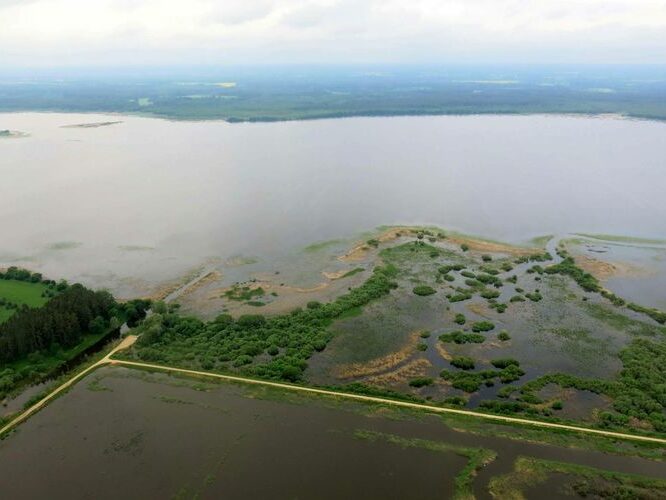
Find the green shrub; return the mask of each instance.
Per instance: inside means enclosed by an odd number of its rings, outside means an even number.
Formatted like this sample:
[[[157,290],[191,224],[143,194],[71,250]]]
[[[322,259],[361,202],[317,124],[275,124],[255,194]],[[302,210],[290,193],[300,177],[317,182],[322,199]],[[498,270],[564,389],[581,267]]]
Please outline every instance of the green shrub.
[[[427,285],[420,285],[413,288],[413,293],[420,296],[426,296],[431,295],[436,293],[436,290],[431,287]]]
[[[521,368],[515,365],[510,365],[500,371],[499,379],[503,383],[508,383],[519,380],[525,373]]]
[[[549,274],[558,274],[567,275],[573,278],[585,291],[592,292],[597,292],[601,291],[601,286],[596,278],[583,270],[576,265],[572,257],[567,256],[558,264],[552,265],[546,268],[545,272]]]
[[[488,262],[492,261],[492,256],[488,255],[489,254],[484,254],[483,256],[482,254],[482,259],[484,262]]]
[[[502,358],[498,359],[495,359],[491,360],[491,363],[494,367],[502,369],[512,365],[519,366],[520,366],[520,364],[517,360],[510,358]]]
[[[472,331],[475,332],[481,332],[490,331],[494,329],[495,327],[494,323],[487,321],[481,321],[479,322],[474,322],[472,325]]]
[[[465,315],[461,313],[457,313],[455,316],[454,322],[460,325],[464,325],[466,323],[466,319]]]
[[[501,341],[507,341],[511,338],[507,330],[502,330],[498,335],[498,339]]]
[[[279,349],[276,345],[272,345],[268,347],[267,352],[269,355],[274,356],[278,354],[279,353]]]
[[[453,357],[450,362],[451,365],[457,368],[465,370],[469,370],[474,369],[475,363],[473,359],[469,357],[463,356],[459,356],[457,357]]]
[[[429,377],[418,377],[409,381],[409,385],[412,387],[419,388],[432,385],[435,381],[431,378]]]
[[[479,294],[485,299],[494,299],[499,297],[500,296],[500,292],[496,290],[485,289]]]
[[[471,333],[471,334],[460,331],[455,331],[443,334],[439,336],[439,340],[445,343],[450,343],[452,342],[458,344],[477,343],[481,343],[485,341],[485,337],[483,335]]]
[[[508,307],[507,304],[503,303],[493,303],[490,307],[494,309],[499,313],[504,313]]]

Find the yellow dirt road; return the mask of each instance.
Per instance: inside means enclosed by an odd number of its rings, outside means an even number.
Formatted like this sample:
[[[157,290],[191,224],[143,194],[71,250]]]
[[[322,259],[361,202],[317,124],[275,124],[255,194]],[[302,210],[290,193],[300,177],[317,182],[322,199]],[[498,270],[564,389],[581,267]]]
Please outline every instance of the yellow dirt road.
[[[39,410],[56,396],[71,386],[85,376],[99,367],[114,362],[111,358],[113,354],[130,346],[136,341],[137,337],[132,335],[126,337],[110,352],[103,358],[84,370],[80,372],[55,389],[50,393],[0,429],[0,437]]]
[[[666,439],[655,437],[636,435],[625,433],[561,424],[508,416],[496,415],[460,409],[446,408],[424,404],[393,400],[384,398],[296,385],[207,372],[198,371],[132,361],[120,360],[112,360],[112,364],[133,367],[137,367],[160,371],[164,371],[212,378],[236,382],[273,387],[294,391],[335,397],[416,409],[433,413],[461,415],[499,422],[578,432],[622,439],[655,443],[666,445]]]
[[[394,400],[384,398],[303,386],[214,373],[132,361],[112,359],[113,354],[130,346],[136,341],[137,336],[128,336],[104,358],[76,375],[3,427],[0,431],[0,437],[40,409],[57,395],[100,366],[110,365],[140,368],[181,374],[277,388],[286,390],[381,404],[420,410],[432,413],[460,415],[492,421],[550,429],[563,430],[620,439],[647,442],[666,445],[666,439],[597,429],[521,418],[483,413],[469,410],[439,407],[425,404]]]

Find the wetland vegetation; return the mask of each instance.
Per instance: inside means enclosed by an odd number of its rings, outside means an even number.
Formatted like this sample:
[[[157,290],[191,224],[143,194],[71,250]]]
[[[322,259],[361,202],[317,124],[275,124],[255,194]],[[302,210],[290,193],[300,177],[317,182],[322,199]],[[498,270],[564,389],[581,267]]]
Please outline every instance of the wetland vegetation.
[[[363,245],[363,265],[350,270],[373,268],[369,275],[354,271],[355,282],[329,301],[314,300],[308,292],[291,312],[279,314],[220,314],[208,322],[181,312],[177,303],[152,303],[152,315],[142,320],[148,301],[133,301],[120,305],[107,292],[93,292],[79,285],[51,282],[36,274],[14,269],[1,282],[39,286],[40,303],[22,307],[3,327],[21,337],[18,325],[46,322],[64,310],[79,320],[79,338],[87,338],[128,318],[140,340],[120,357],[173,366],[328,387],[373,396],[539,419],[665,436],[663,387],[666,381],[666,329],[655,319],[613,298],[613,294],[591,278],[560,248],[556,258],[543,250],[465,239],[468,251],[461,250],[460,237],[437,229],[404,227],[376,237],[377,245]],[[496,426],[448,416],[429,429],[411,412],[377,407],[373,425],[359,421],[343,433],[368,446],[355,452],[369,456],[376,450],[414,457],[425,471],[439,462],[449,464],[444,482],[439,468],[437,486],[451,498],[468,499],[487,494],[508,498],[533,494],[550,485],[553,477],[565,477],[558,494],[616,497],[659,497],[665,489],[652,465],[634,464],[628,456],[618,463],[584,458],[593,449],[661,459],[664,447],[610,442],[592,437],[580,438],[549,431]],[[199,418],[235,419],[229,433],[243,426],[240,407],[229,408],[229,401],[245,391],[282,413],[281,400],[289,401],[289,412],[313,411],[319,404],[339,410],[346,405],[365,416],[376,411],[340,402],[317,403],[314,396],[290,396],[265,389],[242,389],[116,368],[106,369],[90,383],[73,389],[89,398],[114,398],[137,378],[147,384],[165,383],[178,390],[134,387],[138,394],[150,394],[154,422],[173,412],[196,412]],[[142,442],[149,430],[133,428],[121,437],[100,437],[106,449],[125,457],[156,453],[155,444]],[[178,494],[198,494],[209,489],[234,487],[215,465],[207,467],[201,485],[172,486]],[[259,284],[233,286],[224,294],[227,300],[247,303],[270,293]],[[16,363],[32,362],[59,349],[60,339],[45,340],[33,353],[18,355]],[[206,395],[220,390],[226,392],[224,408]],[[518,449],[504,447],[509,439],[549,443],[539,445],[521,442]],[[539,301],[510,301],[512,297],[539,293]],[[52,415],[50,407],[26,424]],[[344,454],[356,447],[343,439]],[[225,457],[237,457],[219,442]],[[14,436],[1,446],[17,446]],[[292,402],[301,399],[308,405],[295,407]],[[57,400],[51,404],[63,409],[65,401]],[[558,446],[576,446],[576,453]]]
[[[142,339],[125,357],[198,369],[240,373],[254,377],[311,383],[397,397],[424,399],[440,404],[454,403],[502,414],[520,413],[540,418],[568,421],[581,420],[598,427],[652,433],[666,433],[663,389],[666,378],[664,356],[666,330],[652,317],[626,305],[588,273],[579,268],[565,249],[560,248],[556,259],[546,250],[499,245],[479,251],[476,240],[466,240],[467,251],[460,250],[460,241],[440,230],[405,228],[393,234],[393,239],[376,238],[377,244],[365,247],[382,261],[367,280],[328,303],[312,302],[287,314],[230,316],[224,313],[209,323],[171,311],[153,315],[137,329]],[[383,355],[364,354],[365,343],[380,333],[393,336],[393,340],[372,348]],[[588,406],[584,405],[589,393],[601,399]],[[530,298],[529,302],[508,300],[518,295]],[[571,328],[562,323],[562,314],[571,318]]]

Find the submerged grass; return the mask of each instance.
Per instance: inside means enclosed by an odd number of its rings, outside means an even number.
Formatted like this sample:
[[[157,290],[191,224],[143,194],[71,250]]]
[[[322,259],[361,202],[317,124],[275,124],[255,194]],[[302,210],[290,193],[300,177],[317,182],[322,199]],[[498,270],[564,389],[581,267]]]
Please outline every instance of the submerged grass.
[[[406,438],[391,434],[366,430],[357,430],[353,435],[358,439],[364,439],[372,442],[383,441],[406,448],[418,448],[436,452],[450,452],[464,457],[468,459],[467,463],[454,479],[455,490],[453,498],[457,500],[470,500],[475,498],[472,489],[473,481],[478,471],[497,458],[497,453],[491,449],[466,447],[449,444],[445,442],[428,440],[416,438]]]
[[[597,495],[612,498],[663,498],[666,494],[666,480],[631,474],[614,472],[576,464],[553,461],[528,457],[519,457],[516,461],[512,472],[492,478],[489,484],[489,491],[494,498],[500,498],[509,500],[525,498],[524,490],[546,481],[551,474],[564,474],[571,477],[574,482],[570,487],[577,496]]]

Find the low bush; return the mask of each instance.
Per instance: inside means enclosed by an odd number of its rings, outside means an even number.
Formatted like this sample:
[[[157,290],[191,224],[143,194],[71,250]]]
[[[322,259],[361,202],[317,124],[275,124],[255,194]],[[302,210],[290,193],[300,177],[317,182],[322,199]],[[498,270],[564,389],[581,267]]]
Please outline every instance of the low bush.
[[[418,377],[409,381],[409,385],[412,387],[419,388],[432,385],[434,382],[433,378],[427,377]]]
[[[516,360],[511,358],[501,358],[499,359],[495,359],[491,360],[491,363],[494,367],[502,369],[506,368],[511,365],[520,366],[520,362]]]
[[[427,285],[420,285],[413,288],[413,292],[415,295],[422,296],[426,296],[431,295],[436,293],[436,290],[431,287]]]
[[[473,359],[469,357],[463,356],[460,356],[451,358],[450,364],[455,367],[464,370],[469,370],[474,369],[475,363]]]
[[[464,325],[466,323],[466,319],[465,315],[461,313],[457,313],[455,316],[454,322],[460,325]]]
[[[495,327],[494,323],[493,323],[489,321],[479,321],[481,322],[476,322],[472,324],[472,331],[475,332],[484,332],[493,330]]]
[[[453,331],[455,332],[446,333],[439,336],[439,340],[445,343],[467,344],[468,343],[482,343],[485,341],[485,337],[479,334],[469,333],[465,333],[461,331]]]

